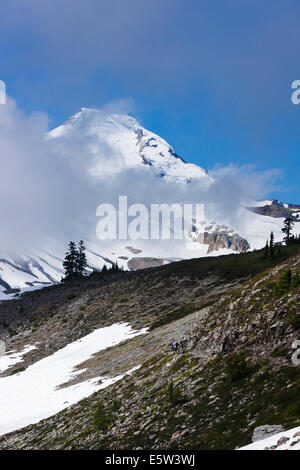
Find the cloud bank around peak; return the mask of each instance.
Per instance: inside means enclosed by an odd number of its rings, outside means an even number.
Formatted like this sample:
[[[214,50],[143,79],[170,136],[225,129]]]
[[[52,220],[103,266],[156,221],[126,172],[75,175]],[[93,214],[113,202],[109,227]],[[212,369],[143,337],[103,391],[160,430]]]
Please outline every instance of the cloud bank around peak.
[[[197,181],[186,184],[167,183],[157,177],[150,167],[143,166],[122,170],[122,165],[115,167],[110,176],[92,175],[89,170],[93,157],[91,142],[83,142],[80,135],[76,141],[66,139],[62,145],[53,145],[53,139],[47,138],[49,121],[47,115],[40,113],[27,115],[19,109],[13,98],[8,98],[6,106],[0,106],[0,151],[1,161],[0,184],[1,218],[0,244],[2,252],[11,251],[19,252],[23,249],[35,250],[41,248],[60,247],[71,239],[89,238],[95,235],[97,222],[96,209],[100,203],[109,202],[117,205],[119,195],[128,195],[128,203],[164,203],[185,202],[204,203],[213,205],[215,213],[221,220],[229,217],[234,218],[238,207],[251,197],[264,198],[272,187],[279,171],[256,172],[253,167],[217,167],[208,173],[214,178],[214,183],[205,191]],[[114,164],[119,157],[117,149],[104,143],[98,156],[104,165]],[[107,104],[103,112],[106,116],[111,112],[124,112],[126,102]],[[201,159],[205,162],[205,156]]]

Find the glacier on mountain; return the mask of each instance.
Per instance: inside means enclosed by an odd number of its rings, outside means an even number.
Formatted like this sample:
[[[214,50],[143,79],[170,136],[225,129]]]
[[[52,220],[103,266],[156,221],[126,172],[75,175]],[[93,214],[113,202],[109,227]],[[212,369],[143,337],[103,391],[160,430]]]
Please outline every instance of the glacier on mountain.
[[[227,210],[224,184],[219,182],[204,169],[195,164],[185,162],[165,140],[144,128],[134,117],[120,114],[112,114],[96,109],[83,108],[60,126],[47,133],[45,141],[50,150],[80,172],[85,172],[90,179],[91,189],[100,188],[100,194],[104,184],[110,188],[113,196],[119,189],[122,175],[126,174],[126,182],[128,191],[135,189],[137,195],[141,194],[142,202],[152,202],[151,198],[164,198],[163,202],[199,202],[207,195],[214,194],[214,198],[208,197],[206,203],[204,243],[199,235],[200,228],[196,221],[180,240],[99,240],[89,226],[82,229],[82,235],[87,247],[88,271],[101,270],[104,265],[109,267],[116,262],[126,270],[131,266],[144,266],[157,265],[185,258],[221,255],[262,248],[273,230],[276,242],[282,239],[282,229],[283,218],[275,218],[247,210],[251,206],[260,208],[273,205],[272,201],[256,201],[248,196],[242,205],[234,191],[231,197],[235,203],[234,209]],[[6,252],[4,246],[0,259],[0,299],[8,299],[16,295],[16,290],[23,292],[30,289],[36,289],[60,281],[63,275],[62,261],[64,256],[65,246],[60,246],[56,243],[54,248],[46,242],[43,248],[33,247],[29,250],[18,247],[12,252]],[[284,204],[284,207],[294,211],[299,211],[296,206]],[[299,225],[297,223],[295,232],[300,233]],[[165,200],[170,193],[170,200]],[[184,196],[188,201],[182,201]],[[97,220],[95,215],[95,229]]]

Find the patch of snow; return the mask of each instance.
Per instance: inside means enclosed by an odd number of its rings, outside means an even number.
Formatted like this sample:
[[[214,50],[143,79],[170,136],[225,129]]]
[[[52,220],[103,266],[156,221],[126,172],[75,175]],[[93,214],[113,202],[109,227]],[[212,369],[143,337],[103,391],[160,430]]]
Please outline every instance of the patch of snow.
[[[2,290],[0,290],[0,303],[2,299],[3,300],[12,300],[20,297],[23,293],[36,290],[39,290],[45,287],[48,287],[53,284],[51,283],[39,284],[22,288],[19,289],[19,292],[17,292],[9,294],[4,293],[4,291]]]
[[[22,362],[23,358],[24,355],[35,349],[37,349],[37,347],[32,345],[26,345],[23,350],[19,352],[13,352],[15,351],[8,352],[4,355],[0,357],[0,373],[4,372],[5,371],[12,366],[20,362]]]
[[[243,447],[237,450],[264,450],[267,448],[271,448],[276,445],[276,450],[300,450],[300,426],[297,427],[286,431],[284,431],[267,438],[253,443]]]
[[[25,371],[6,377],[0,378],[0,435],[4,434],[37,422],[53,415],[97,391],[110,385],[123,377],[123,374],[112,378],[99,377],[67,387],[57,388],[69,381],[77,374],[74,367],[89,359],[93,354],[133,337],[147,333],[145,328],[138,331],[133,330],[128,323],[119,323],[107,327],[98,329],[86,336],[66,346],[52,355],[45,358],[28,367]],[[136,369],[132,369],[126,373],[130,373]]]
[[[268,205],[272,205],[272,200],[262,200],[260,201],[252,201],[252,202],[251,206],[252,205],[255,207],[263,207]]]

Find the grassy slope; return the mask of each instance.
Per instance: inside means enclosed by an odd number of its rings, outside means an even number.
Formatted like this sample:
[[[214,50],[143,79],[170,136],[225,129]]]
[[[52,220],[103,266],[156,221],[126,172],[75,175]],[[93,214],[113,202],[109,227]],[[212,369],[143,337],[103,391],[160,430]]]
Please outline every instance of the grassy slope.
[[[233,374],[240,361],[244,364],[240,351],[232,351],[207,363],[197,356],[197,352],[194,348],[175,358],[168,353],[158,351],[133,375],[110,387],[97,393],[53,417],[24,429],[0,440],[0,448],[135,448],[228,449],[249,443],[254,427],[263,424],[280,424],[291,427],[300,423],[299,393],[300,389],[300,370],[288,364],[268,358],[260,359],[245,351],[245,355],[248,365],[244,374]],[[165,281],[187,295],[193,293],[188,302],[198,307],[202,300],[201,294],[196,292],[204,288],[197,281],[217,272],[225,280],[250,276],[273,266],[297,252],[299,248],[295,246],[282,250],[282,256],[273,260],[263,260],[260,252],[224,257],[185,261],[137,273],[128,273],[135,293],[156,286],[151,295],[156,299],[158,308],[162,300],[159,294]],[[93,419],[98,402],[103,404],[112,426],[109,430],[95,429]],[[167,390],[170,380],[181,394],[177,402],[171,403]],[[165,324],[172,320],[172,315],[151,316],[155,321]],[[113,280],[114,289],[121,280]],[[169,293],[164,301],[169,302],[171,297]],[[237,295],[236,291],[233,295],[234,302]],[[126,299],[121,304],[128,304]],[[189,291],[194,282],[193,290]],[[256,283],[255,278],[250,283]]]
[[[232,449],[251,442],[251,436],[255,427],[262,424],[282,424],[288,428],[296,426],[300,423],[299,393],[300,389],[300,369],[293,367],[283,367],[277,368],[267,361],[252,361],[247,376],[233,380],[226,368],[235,360],[235,354],[211,361],[204,365],[190,354],[181,355],[174,361],[170,355],[156,354],[142,366],[138,372],[107,389],[99,392],[53,417],[31,426],[0,440],[0,449],[19,448],[36,449],[136,449],[140,448],[177,449]],[[109,417],[112,426],[109,430],[95,429],[94,416],[99,402],[104,404],[105,415]],[[169,379],[173,381],[175,390],[180,390],[181,396],[177,403],[170,403],[167,392]]]
[[[222,292],[211,294],[214,288],[229,282],[250,277],[278,263],[299,250],[298,246],[282,248],[282,254],[272,260],[262,258],[262,251],[257,251],[244,254],[186,260],[156,268],[135,272],[116,273],[102,277],[96,275],[81,281],[65,285],[57,285],[37,291],[25,293],[20,300],[0,302],[0,338],[7,342],[8,347],[21,348],[20,333],[30,334],[31,340],[40,340],[41,335],[49,338],[48,350],[53,351],[99,327],[118,321],[128,321],[135,327],[147,326],[154,328],[184,316],[216,300]],[[51,343],[51,333],[58,332],[57,343]],[[210,275],[210,282],[206,282]]]

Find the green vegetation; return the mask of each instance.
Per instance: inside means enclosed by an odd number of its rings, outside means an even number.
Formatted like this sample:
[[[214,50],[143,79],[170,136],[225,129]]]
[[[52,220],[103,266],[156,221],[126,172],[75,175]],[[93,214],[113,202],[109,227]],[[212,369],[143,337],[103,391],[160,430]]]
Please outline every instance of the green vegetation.
[[[245,253],[203,258],[186,260],[172,263],[156,268],[151,268],[151,272],[159,271],[161,277],[179,276],[183,277],[185,275],[197,279],[201,279],[205,278],[211,274],[217,274],[227,281],[231,281],[237,279],[246,278],[260,273],[279,264],[292,256],[294,256],[298,253],[300,248],[298,244],[292,244],[288,246],[282,246],[279,254],[271,258],[263,258],[264,249]]]
[[[269,251],[269,255],[272,259],[273,258],[275,253],[274,252],[274,235],[272,230],[270,236]]]
[[[121,406],[121,402],[117,400],[114,400],[112,404],[112,411],[114,411],[115,412],[119,410]]]
[[[201,362],[193,360],[193,366],[186,370],[189,361],[187,356],[172,376],[172,381],[166,386],[150,393],[148,388],[158,379],[166,358],[156,356],[147,362],[146,368],[154,362],[158,365],[155,372],[153,368],[149,374],[144,375],[142,396],[132,410],[132,405],[126,406],[126,397],[134,394],[134,384],[139,377],[132,377],[117,387],[126,409],[118,414],[121,424],[128,411],[132,412],[130,424],[123,427],[119,434],[108,435],[102,438],[99,448],[116,448],[120,446],[125,449],[131,449],[139,446],[145,449],[153,447],[153,440],[158,439],[160,448],[184,449],[215,450],[233,449],[251,442],[254,427],[264,424],[280,424],[287,428],[300,425],[300,407],[299,403],[300,383],[300,368],[286,366],[278,368],[267,361],[257,361],[243,353],[234,353],[229,355],[211,360],[202,367]],[[178,442],[170,438],[179,430],[184,434]],[[183,399],[180,392],[185,384],[190,391]],[[148,423],[145,432],[138,432],[145,421]],[[138,374],[144,374],[145,363]],[[195,380],[199,385],[190,386]]]
[[[201,305],[187,304],[176,309],[167,311],[165,313],[161,313],[159,317],[156,321],[154,321],[150,327],[150,331],[154,330],[156,328],[163,326],[181,318],[182,318],[198,310],[203,307]]]
[[[247,362],[244,354],[240,354],[233,357],[233,358],[228,364],[226,368],[226,371],[227,375],[231,382],[235,382],[236,381],[241,380],[250,375],[253,369],[249,362]]]
[[[289,216],[285,218],[284,222],[284,226],[282,229],[282,231],[285,235],[284,240],[287,245],[290,243],[291,238],[291,234],[293,227],[294,223],[295,223],[293,219]]]
[[[278,296],[282,296],[288,293],[292,290],[300,285],[300,277],[298,273],[292,275],[291,269],[288,269],[282,273],[279,277],[276,283],[273,288],[273,293]]]
[[[175,406],[181,403],[182,403],[183,399],[181,392],[178,386],[175,388],[174,389],[173,381],[169,381],[171,382],[167,385],[166,392],[166,394],[165,394],[167,401],[171,406]]]
[[[73,241],[70,241],[67,252],[64,259],[63,266],[65,270],[65,276],[61,281],[68,281],[76,279],[82,277],[87,266],[87,259],[85,253],[86,249],[82,240],[79,241],[78,249]]]
[[[288,312],[286,319],[288,324],[289,324],[295,329],[300,329],[300,314],[299,310],[298,313],[295,308]]]
[[[271,356],[271,357],[275,358],[280,357],[285,357],[286,355],[286,351],[283,349],[279,347],[277,347],[272,351]]]
[[[264,250],[263,255],[263,259],[267,259],[269,255],[269,244],[268,240],[267,240]]]
[[[298,273],[297,273],[293,275],[291,282],[291,288],[294,289],[298,287],[299,285],[300,287],[300,274]]]
[[[109,430],[113,424],[114,418],[112,414],[106,412],[102,402],[98,402],[98,404],[94,414],[93,419],[94,425],[96,429],[100,430],[105,432]]]
[[[279,277],[277,282],[273,288],[273,293],[276,295],[281,296],[289,292],[289,291],[291,287],[291,281],[292,277],[291,273],[291,269],[288,269],[282,273]]]
[[[146,359],[141,368],[106,389],[101,390],[51,418],[17,432],[17,437],[6,437],[1,445],[47,448],[134,449],[138,447],[145,449],[230,449],[250,443],[254,428],[262,424],[281,424],[287,429],[300,424],[300,369],[291,364],[289,339],[297,335],[286,323],[295,328],[300,328],[297,293],[292,291],[300,285],[300,274],[295,272],[296,260],[291,260],[292,271],[287,269],[279,276],[277,271],[269,271],[272,267],[299,252],[299,246],[290,244],[279,251],[274,246],[274,257],[263,257],[264,250],[237,255],[188,260],[136,273],[124,273],[119,284],[117,275],[98,278],[93,276],[68,287],[62,285],[58,316],[51,322],[68,321],[64,328],[72,326],[76,334],[84,334],[87,328],[93,328],[118,314],[122,318],[129,318],[151,326],[151,330],[185,316],[220,298],[218,303],[192,327],[188,351],[175,356],[167,351],[168,344],[159,348],[153,340],[153,357],[141,351],[141,356]],[[211,354],[226,328],[226,346],[218,356],[208,362],[201,348]],[[67,288],[77,293],[68,295],[78,299],[76,307],[66,304]],[[286,341],[276,333],[287,330],[291,334]],[[110,370],[102,373],[114,375],[116,369],[107,361]],[[250,277],[250,281],[244,284],[239,281]],[[224,282],[238,280],[230,286]],[[126,354],[131,357],[131,344]],[[84,326],[77,323],[85,318]],[[92,303],[84,312],[83,306]],[[218,286],[218,294],[212,291]],[[227,326],[227,318],[233,322]],[[198,281],[205,278],[204,284]]]
[[[84,315],[85,314],[81,313],[75,318],[75,324],[79,322],[84,319]]]
[[[70,301],[71,300],[73,300],[77,298],[77,295],[73,293],[72,293],[68,295],[66,299]]]
[[[11,337],[16,335],[17,334],[16,330],[13,329],[9,327],[8,330],[8,332]]]

